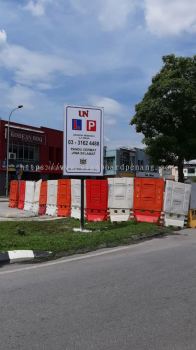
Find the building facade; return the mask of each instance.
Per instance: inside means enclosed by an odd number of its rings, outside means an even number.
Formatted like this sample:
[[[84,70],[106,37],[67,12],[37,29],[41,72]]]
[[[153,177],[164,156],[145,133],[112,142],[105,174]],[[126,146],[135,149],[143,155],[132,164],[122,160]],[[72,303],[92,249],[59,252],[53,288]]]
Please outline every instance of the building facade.
[[[196,180],[196,159],[193,160],[185,162],[184,167],[184,175],[185,179],[188,179],[194,181]]]
[[[11,122],[9,130],[9,181],[13,179],[37,180],[41,178],[44,179],[54,179],[62,176],[63,152],[63,131],[42,127],[38,128],[27,125]],[[0,195],[5,195],[5,189],[6,165],[7,151],[7,136],[8,122],[4,120],[0,120]]]
[[[129,148],[123,147],[111,150],[105,147],[104,152],[104,164],[105,176],[135,176],[139,172],[148,172],[152,173],[158,171],[150,162],[149,158],[143,149],[137,148]]]

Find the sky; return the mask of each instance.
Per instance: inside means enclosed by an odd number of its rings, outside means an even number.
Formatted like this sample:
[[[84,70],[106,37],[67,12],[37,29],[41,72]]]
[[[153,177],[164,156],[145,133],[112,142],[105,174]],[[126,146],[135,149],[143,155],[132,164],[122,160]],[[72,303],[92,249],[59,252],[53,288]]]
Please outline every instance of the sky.
[[[104,108],[104,140],[108,148],[124,147],[142,147],[142,135],[136,133],[135,128],[129,125],[130,120],[134,113],[134,105],[141,101],[153,77],[160,69],[162,65],[162,56],[173,53],[178,56],[193,56],[196,52],[196,0],[40,0],[0,0],[0,118],[7,119],[11,110],[21,104],[25,106],[12,114],[12,121],[37,126],[45,126],[63,130],[64,105],[100,106]]]

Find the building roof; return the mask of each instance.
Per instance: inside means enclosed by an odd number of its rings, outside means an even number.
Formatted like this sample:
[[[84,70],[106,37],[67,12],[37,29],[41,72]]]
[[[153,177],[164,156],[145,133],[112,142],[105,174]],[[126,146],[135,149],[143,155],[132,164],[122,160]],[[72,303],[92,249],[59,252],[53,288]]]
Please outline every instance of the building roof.
[[[196,165],[196,159],[192,159],[194,160],[186,161],[185,160],[184,165]]]

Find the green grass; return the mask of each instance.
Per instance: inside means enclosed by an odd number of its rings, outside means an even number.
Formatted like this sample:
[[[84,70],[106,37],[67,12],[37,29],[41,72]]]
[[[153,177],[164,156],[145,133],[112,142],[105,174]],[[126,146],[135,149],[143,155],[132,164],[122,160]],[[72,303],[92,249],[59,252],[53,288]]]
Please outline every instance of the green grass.
[[[0,222],[0,251],[23,249],[43,250],[57,252],[66,252],[70,254],[80,251],[88,251],[97,249],[101,247],[109,247],[132,243],[138,240],[156,235],[162,235],[168,232],[168,229],[151,224],[145,223],[126,222],[122,223],[99,222],[95,223],[86,223],[85,228],[93,231],[89,233],[72,232],[74,227],[79,227],[80,225],[78,220],[68,218],[60,220],[39,222]]]

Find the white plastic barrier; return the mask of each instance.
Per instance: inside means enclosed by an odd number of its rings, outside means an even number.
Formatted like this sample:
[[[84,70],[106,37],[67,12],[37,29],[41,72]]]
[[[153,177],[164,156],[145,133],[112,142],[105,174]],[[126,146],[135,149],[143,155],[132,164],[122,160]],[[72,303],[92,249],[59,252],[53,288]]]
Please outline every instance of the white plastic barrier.
[[[55,216],[57,215],[57,194],[58,180],[48,180],[47,183],[48,187],[47,194],[46,214],[48,215]]]
[[[80,219],[81,215],[81,180],[77,179],[71,179],[71,217],[78,219]],[[86,182],[84,182],[84,208],[86,208]]]
[[[185,215],[175,214],[169,213],[165,213],[164,218],[165,227],[166,226],[170,226],[179,227],[183,228],[187,223],[187,216]]]
[[[39,204],[40,192],[42,180],[40,180],[36,182],[35,185],[34,198],[33,202],[33,206],[32,211],[37,215],[38,215],[39,209]]]
[[[35,187],[35,182],[33,181],[26,181],[25,197],[24,206],[24,210],[29,211],[31,211],[33,208],[34,193]]]
[[[108,178],[109,189],[109,193],[108,204],[110,215],[110,219],[112,222],[117,221],[126,221],[133,217],[133,178],[110,178],[109,180]]]
[[[164,208],[165,216],[164,223],[165,221],[165,226],[175,226],[184,227],[185,223],[186,223],[190,201],[191,185],[189,184],[180,183],[168,180],[166,182],[164,201]]]

